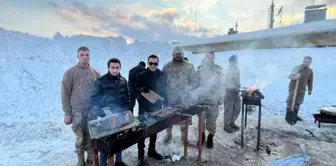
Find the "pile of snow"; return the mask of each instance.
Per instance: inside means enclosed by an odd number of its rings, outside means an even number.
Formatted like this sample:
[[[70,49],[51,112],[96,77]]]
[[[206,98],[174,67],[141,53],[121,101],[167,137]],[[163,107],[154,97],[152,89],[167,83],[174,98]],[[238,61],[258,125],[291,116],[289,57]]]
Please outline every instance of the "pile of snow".
[[[135,66],[140,60],[146,61],[150,54],[160,55],[160,68],[171,59],[172,46],[166,43],[149,43],[137,41],[132,44],[128,45],[124,39],[120,37],[116,38],[112,37],[102,38],[82,35],[70,37],[64,37],[58,33],[53,39],[49,39],[12,31],[5,30],[0,28],[0,87],[0,93],[2,97],[0,101],[0,129],[3,133],[0,135],[1,159],[0,165],[60,165],[74,165],[75,161],[74,146],[74,136],[70,128],[63,125],[63,115],[60,103],[60,82],[64,71],[76,63],[76,51],[78,47],[85,45],[91,49],[91,64],[102,74],[106,73],[106,63],[109,58],[116,57],[120,58],[122,62],[122,74],[127,78],[128,70]],[[335,82],[336,73],[332,72],[336,56],[336,48],[312,48],[308,49],[284,49],[240,51],[217,53],[216,63],[227,69],[229,56],[236,53],[239,57],[239,65],[241,72],[241,80],[242,86],[250,87],[259,78],[260,85],[265,97],[263,101],[263,117],[272,116],[283,119],[286,105],[285,101],[288,91],[288,81],[287,76],[294,66],[300,64],[304,56],[312,56],[313,60],[312,66],[314,73],[314,90],[312,96],[307,96],[300,112],[305,121],[312,121],[312,114],[318,111],[319,107],[336,103],[334,95],[336,91]],[[196,68],[200,63],[204,55],[193,55],[185,53]],[[136,155],[136,145],[127,151],[132,152],[132,156]],[[180,149],[181,145],[175,145],[169,149]]]

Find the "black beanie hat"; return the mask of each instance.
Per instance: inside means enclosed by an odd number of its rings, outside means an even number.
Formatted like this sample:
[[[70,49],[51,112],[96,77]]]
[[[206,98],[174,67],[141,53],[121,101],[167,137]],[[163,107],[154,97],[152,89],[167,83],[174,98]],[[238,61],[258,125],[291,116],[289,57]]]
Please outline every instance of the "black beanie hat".
[[[229,58],[229,62],[236,60],[237,60],[238,56],[237,58],[237,55],[233,55]]]

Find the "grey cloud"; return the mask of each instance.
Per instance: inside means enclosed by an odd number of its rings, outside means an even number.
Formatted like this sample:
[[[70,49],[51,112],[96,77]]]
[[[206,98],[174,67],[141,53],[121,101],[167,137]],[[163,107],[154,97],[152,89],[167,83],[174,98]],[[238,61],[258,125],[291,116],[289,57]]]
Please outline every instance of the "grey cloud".
[[[108,10],[98,7],[92,7],[82,3],[76,1],[70,4],[62,5],[52,2],[48,4],[54,7],[59,14],[65,19],[70,21],[79,28],[83,28],[80,23],[80,20],[76,20],[77,17],[71,15],[79,15],[85,19],[87,19],[90,21],[94,21],[99,23],[100,25],[92,24],[91,31],[99,33],[99,32],[108,31],[114,30],[114,32],[130,38],[144,40],[150,40],[154,39],[161,40],[179,40],[181,41],[198,39],[198,37],[186,35],[193,31],[192,29],[188,29],[187,27],[183,28],[182,32],[177,32],[175,25],[171,23],[180,15],[174,12],[161,12],[153,13],[151,17],[146,17],[141,15],[133,14],[129,15],[125,15],[117,9]],[[128,20],[130,24],[135,23],[139,23],[143,24],[146,28],[138,28],[131,25],[124,25],[119,21],[124,20]],[[204,32],[210,32],[205,28],[200,28]],[[59,11],[66,10],[66,13]]]

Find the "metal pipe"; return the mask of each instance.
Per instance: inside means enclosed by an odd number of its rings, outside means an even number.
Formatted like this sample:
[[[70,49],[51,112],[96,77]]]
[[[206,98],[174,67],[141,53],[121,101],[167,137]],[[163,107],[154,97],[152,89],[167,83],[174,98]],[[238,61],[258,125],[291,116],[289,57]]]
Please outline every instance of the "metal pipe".
[[[244,105],[242,101],[242,108],[241,115],[242,113],[241,124],[241,148],[243,148],[244,144],[244,139],[243,141],[244,137],[244,125],[243,127],[244,123]]]
[[[258,128],[257,143],[257,152],[259,150],[260,146],[260,137],[261,123],[261,103],[259,104],[259,108],[258,123]]]
[[[199,116],[198,129],[199,139],[198,143],[197,147],[198,145],[198,163],[201,164],[202,148],[202,132],[203,118],[204,114],[203,116],[203,111],[202,111],[197,115],[199,115],[198,118]]]
[[[244,125],[246,129],[247,123],[247,105],[245,105],[245,122]]]
[[[188,150],[188,120],[185,120],[184,123],[184,158],[187,159],[188,159],[187,148]]]

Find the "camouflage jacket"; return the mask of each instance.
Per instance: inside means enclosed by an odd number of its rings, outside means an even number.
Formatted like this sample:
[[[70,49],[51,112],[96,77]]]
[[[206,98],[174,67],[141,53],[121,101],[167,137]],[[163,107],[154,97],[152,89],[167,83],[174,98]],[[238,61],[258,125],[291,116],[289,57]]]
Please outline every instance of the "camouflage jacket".
[[[190,90],[195,88],[197,85],[196,74],[195,67],[190,63],[184,60],[185,61],[180,62],[173,60],[164,65],[164,66],[162,70],[166,75],[167,79],[167,89],[168,103],[169,105],[173,104],[177,104],[187,100]]]
[[[308,87],[308,91],[312,91],[313,89],[313,72],[311,68],[307,68],[307,69],[304,68],[300,65],[294,68],[291,73],[288,77],[291,80],[289,84],[289,91],[294,93],[296,80],[295,81],[294,76],[298,73],[300,73],[300,77],[298,87],[298,92],[305,92],[306,90],[307,85]]]
[[[224,79],[223,70],[219,65],[213,64],[212,65],[208,67],[204,65],[200,65],[197,69],[198,87],[203,89],[199,95],[200,98],[203,99],[213,101],[217,103],[219,100],[223,100],[225,92],[224,87]]]
[[[225,86],[226,88],[226,92],[239,92],[241,87],[240,80],[240,71],[238,67],[236,66],[230,65],[226,71],[225,70],[226,80]]]

